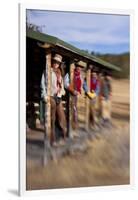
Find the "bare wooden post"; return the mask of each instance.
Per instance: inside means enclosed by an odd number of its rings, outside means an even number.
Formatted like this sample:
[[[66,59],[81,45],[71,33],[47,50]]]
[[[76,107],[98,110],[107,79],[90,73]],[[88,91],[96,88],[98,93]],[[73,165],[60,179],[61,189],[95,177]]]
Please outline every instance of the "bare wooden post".
[[[47,92],[48,100],[46,106],[47,107],[46,112],[45,123],[46,133],[48,137],[48,139],[50,139],[51,129],[51,110],[50,106],[51,108],[50,103],[50,94],[51,90],[50,92],[51,88],[51,53],[50,53],[46,55],[46,66],[47,70],[46,68],[47,78],[46,76],[47,80]]]
[[[72,119],[73,121],[72,116],[72,98],[70,94],[69,101],[69,137],[72,138],[73,137],[72,132],[73,131],[72,128]],[[74,83],[73,82],[74,73],[75,65],[73,61],[71,61],[70,64],[70,83]]]
[[[44,71],[45,75],[45,87],[48,99],[47,103],[45,105],[45,114],[44,125],[45,129],[44,134],[44,150],[43,163],[44,167],[47,163],[48,161],[48,153],[51,152],[50,142],[51,128],[51,107],[50,103],[51,83],[51,52],[52,45],[47,43],[43,43],[45,44],[38,43],[38,46],[42,48],[46,49],[46,58],[45,73]]]
[[[51,68],[51,53],[47,53],[46,55],[46,59],[45,74],[45,82],[47,94],[48,100],[46,104],[45,105],[45,118],[44,125],[45,129],[44,138],[44,155],[43,162],[44,166],[46,165],[48,160],[48,155],[47,157],[48,152],[50,149],[50,142],[51,126],[51,111],[50,98],[51,82],[51,72],[50,74]]]
[[[85,125],[86,131],[89,131],[89,126],[90,118],[89,120],[90,114],[90,101],[88,97],[86,97],[86,103],[85,101],[86,105],[86,121]],[[89,91],[90,89],[90,79],[91,71],[89,68],[86,73],[86,78],[88,89]]]

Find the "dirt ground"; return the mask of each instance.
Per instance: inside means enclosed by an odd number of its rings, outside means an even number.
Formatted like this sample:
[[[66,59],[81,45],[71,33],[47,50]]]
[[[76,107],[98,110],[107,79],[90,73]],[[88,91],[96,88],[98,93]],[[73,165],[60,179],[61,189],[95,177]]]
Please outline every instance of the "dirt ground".
[[[66,156],[58,160],[57,164],[51,160],[46,167],[37,164],[28,159],[27,160],[27,169],[26,180],[27,190],[42,189],[62,188],[73,187],[99,186],[120,185],[129,184],[129,147],[130,138],[129,125],[130,104],[129,99],[129,80],[113,80],[112,112],[112,119],[113,127],[110,129],[104,129],[99,132],[93,140],[89,142],[89,149],[84,153],[78,153],[71,156]]]

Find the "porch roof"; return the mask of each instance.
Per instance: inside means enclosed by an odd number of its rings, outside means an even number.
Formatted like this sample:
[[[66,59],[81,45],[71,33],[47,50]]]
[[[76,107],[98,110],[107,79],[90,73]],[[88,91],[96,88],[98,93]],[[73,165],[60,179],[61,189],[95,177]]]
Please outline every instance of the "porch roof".
[[[118,67],[97,57],[88,53],[84,52],[86,51],[81,50],[78,48],[58,38],[47,34],[45,34],[38,32],[30,30],[27,30],[26,35],[29,38],[37,40],[41,42],[47,43],[63,49],[65,49],[70,52],[77,55],[81,56],[85,61],[92,62],[99,64],[101,66],[110,70],[120,71],[122,70]]]

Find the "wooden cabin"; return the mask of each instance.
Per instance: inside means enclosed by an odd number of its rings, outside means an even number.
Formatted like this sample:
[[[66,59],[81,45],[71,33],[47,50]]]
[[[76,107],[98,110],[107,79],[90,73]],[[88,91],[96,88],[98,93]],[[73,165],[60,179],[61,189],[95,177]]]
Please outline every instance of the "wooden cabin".
[[[105,70],[111,70],[109,71],[115,70],[120,71],[120,69],[113,65],[83,51],[55,37],[37,32],[33,31],[27,31],[26,36],[26,107],[26,117],[27,123],[30,128],[34,128],[38,125],[41,125],[41,121],[43,121],[41,101],[41,95],[40,84],[43,71],[46,70],[47,76],[47,92],[49,95],[50,89],[50,77],[51,59],[54,54],[57,53],[63,56],[63,62],[64,74],[69,73],[73,70],[74,66],[74,62],[77,61],[81,62],[82,68],[81,66],[81,71],[83,78],[86,77],[89,83],[91,70],[90,66],[95,67],[100,71]],[[89,131],[89,99],[85,95],[83,91],[82,94],[79,98],[78,107],[79,112],[78,114],[79,122],[79,126],[80,130],[85,129],[84,131]],[[68,124],[67,126],[68,132],[69,136],[72,129],[71,124],[72,117],[71,116],[70,103],[71,101],[70,94],[67,92],[63,98],[63,102],[67,120]],[[47,116],[45,122],[44,120],[45,126],[45,131],[48,136],[50,133],[50,105],[48,102],[47,109]]]

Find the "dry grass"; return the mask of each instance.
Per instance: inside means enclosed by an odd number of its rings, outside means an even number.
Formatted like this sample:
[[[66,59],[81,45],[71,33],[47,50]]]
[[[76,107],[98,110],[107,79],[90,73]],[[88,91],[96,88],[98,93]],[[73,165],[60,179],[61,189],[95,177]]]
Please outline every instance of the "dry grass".
[[[129,80],[123,80],[121,81],[114,81],[113,84],[114,88],[113,101],[113,123],[115,126],[115,128],[109,129],[104,129],[98,134],[98,138],[95,138],[93,141],[89,142],[89,148],[87,152],[83,153],[76,153],[70,157],[68,156],[64,157],[57,162],[59,163],[49,162],[48,165],[44,168],[41,166],[36,165],[30,161],[29,167],[27,170],[27,190],[35,189],[58,188],[72,187],[112,185],[129,184],[129,140],[130,142],[129,133]]]

